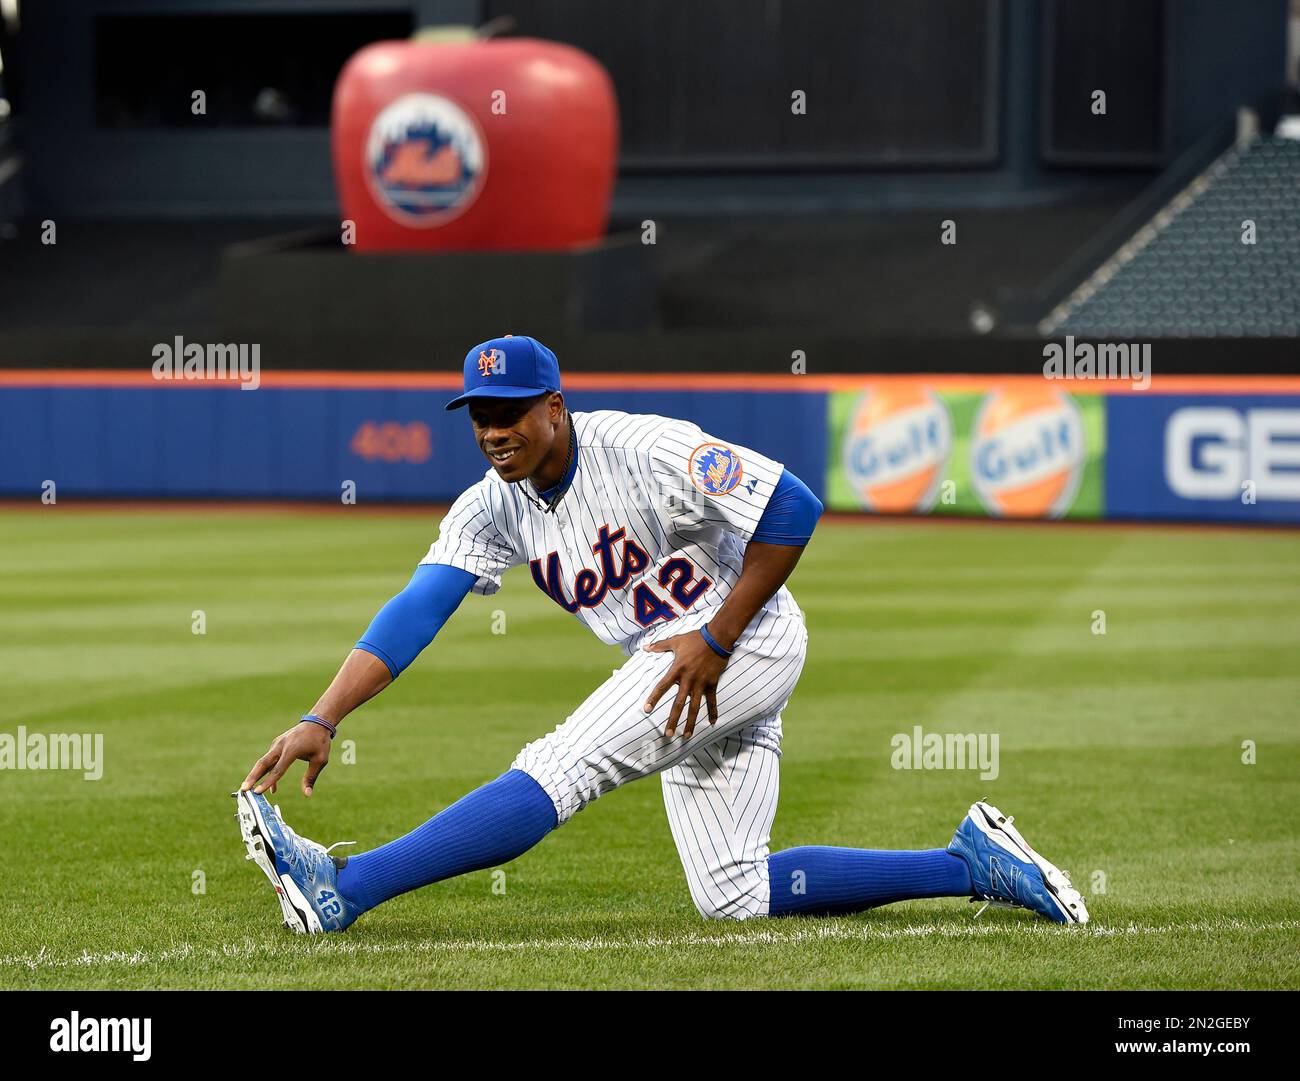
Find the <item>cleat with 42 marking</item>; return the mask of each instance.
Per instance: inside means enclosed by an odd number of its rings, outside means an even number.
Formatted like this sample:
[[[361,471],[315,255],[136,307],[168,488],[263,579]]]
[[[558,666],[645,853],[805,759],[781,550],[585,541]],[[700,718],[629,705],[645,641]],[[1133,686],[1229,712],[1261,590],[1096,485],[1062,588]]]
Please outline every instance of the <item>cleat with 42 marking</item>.
[[[355,842],[338,842],[328,848],[298,835],[285,823],[278,807],[272,807],[263,795],[248,790],[233,793],[238,805],[237,817],[247,852],[246,859],[254,861],[273,886],[281,906],[284,925],[296,933],[309,934],[344,931],[361,912],[343,897],[337,890],[338,865],[329,854],[336,845]]]

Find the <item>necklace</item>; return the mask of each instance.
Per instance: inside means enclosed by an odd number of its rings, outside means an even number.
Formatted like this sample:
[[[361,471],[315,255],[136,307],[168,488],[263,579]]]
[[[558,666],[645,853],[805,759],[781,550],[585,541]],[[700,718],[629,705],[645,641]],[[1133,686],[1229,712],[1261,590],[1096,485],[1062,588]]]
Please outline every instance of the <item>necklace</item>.
[[[571,415],[566,407],[566,417],[570,431],[570,437],[563,467],[561,473],[561,478],[557,485],[557,490],[544,507],[544,512],[553,512],[559,501],[568,490],[564,482],[567,477],[576,445],[576,434]]]

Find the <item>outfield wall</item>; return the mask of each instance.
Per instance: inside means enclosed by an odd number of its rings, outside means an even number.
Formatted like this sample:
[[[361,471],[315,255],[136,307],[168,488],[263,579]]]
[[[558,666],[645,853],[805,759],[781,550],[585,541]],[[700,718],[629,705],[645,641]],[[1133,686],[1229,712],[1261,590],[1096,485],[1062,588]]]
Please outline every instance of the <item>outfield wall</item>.
[[[566,396],[575,410],[612,408],[690,418],[715,437],[758,448],[802,476],[832,510],[884,513],[1090,519],[1101,518],[1300,523],[1300,377],[1164,377],[1142,391],[1125,384],[1052,381],[1030,376],[801,376],[599,375],[586,373],[566,378]],[[256,391],[216,381],[159,382],[147,372],[29,371],[0,372],[0,495],[38,499],[50,480],[60,498],[243,498],[336,500],[351,480],[358,502],[449,501],[485,472],[463,414],[442,411],[459,384],[451,374],[263,373]]]

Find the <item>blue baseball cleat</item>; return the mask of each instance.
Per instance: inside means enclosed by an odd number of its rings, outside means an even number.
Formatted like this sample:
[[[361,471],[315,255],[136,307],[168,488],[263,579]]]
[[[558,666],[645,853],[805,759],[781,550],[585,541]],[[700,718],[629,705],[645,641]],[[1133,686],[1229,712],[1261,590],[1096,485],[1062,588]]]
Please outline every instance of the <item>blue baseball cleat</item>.
[[[1035,852],[1012,825],[1013,820],[988,803],[981,801],[974,804],[956,831],[948,851],[963,858],[968,865],[977,897],[994,906],[1027,908],[1060,924],[1087,924],[1089,916],[1082,897],[1072,885],[1069,876]]]
[[[234,793],[238,804],[237,816],[249,858],[259,866],[274,887],[283,911],[285,926],[300,934],[344,931],[360,914],[337,891],[338,866],[326,847],[298,835],[284,823],[278,807],[272,808],[265,796],[249,790]]]

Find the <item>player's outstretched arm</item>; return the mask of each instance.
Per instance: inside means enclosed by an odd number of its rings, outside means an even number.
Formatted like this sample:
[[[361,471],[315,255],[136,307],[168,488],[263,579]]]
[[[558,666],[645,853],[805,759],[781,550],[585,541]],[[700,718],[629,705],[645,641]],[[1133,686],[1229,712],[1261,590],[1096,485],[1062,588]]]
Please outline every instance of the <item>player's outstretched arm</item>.
[[[439,630],[474,585],[476,575],[444,563],[419,566],[407,587],[381,609],[312,710],[297,725],[278,736],[266,753],[255,763],[240,788],[275,792],[278,783],[295,760],[308,762],[301,789],[308,798],[318,777],[328,763],[330,742],[337,727],[347,715],[388,686],[434,638]]]
[[[258,794],[268,789],[273,793],[284,774],[295,761],[302,760],[308,763],[302,782],[303,795],[309,798],[317,778],[328,762],[332,736],[327,728],[317,722],[304,720],[278,736],[269,749],[255,764],[241,785],[241,791],[253,787]],[[361,649],[353,649],[326,690],[311,711],[311,715],[327,721],[336,726],[347,715],[393,682],[393,677],[387,665],[373,654]]]

